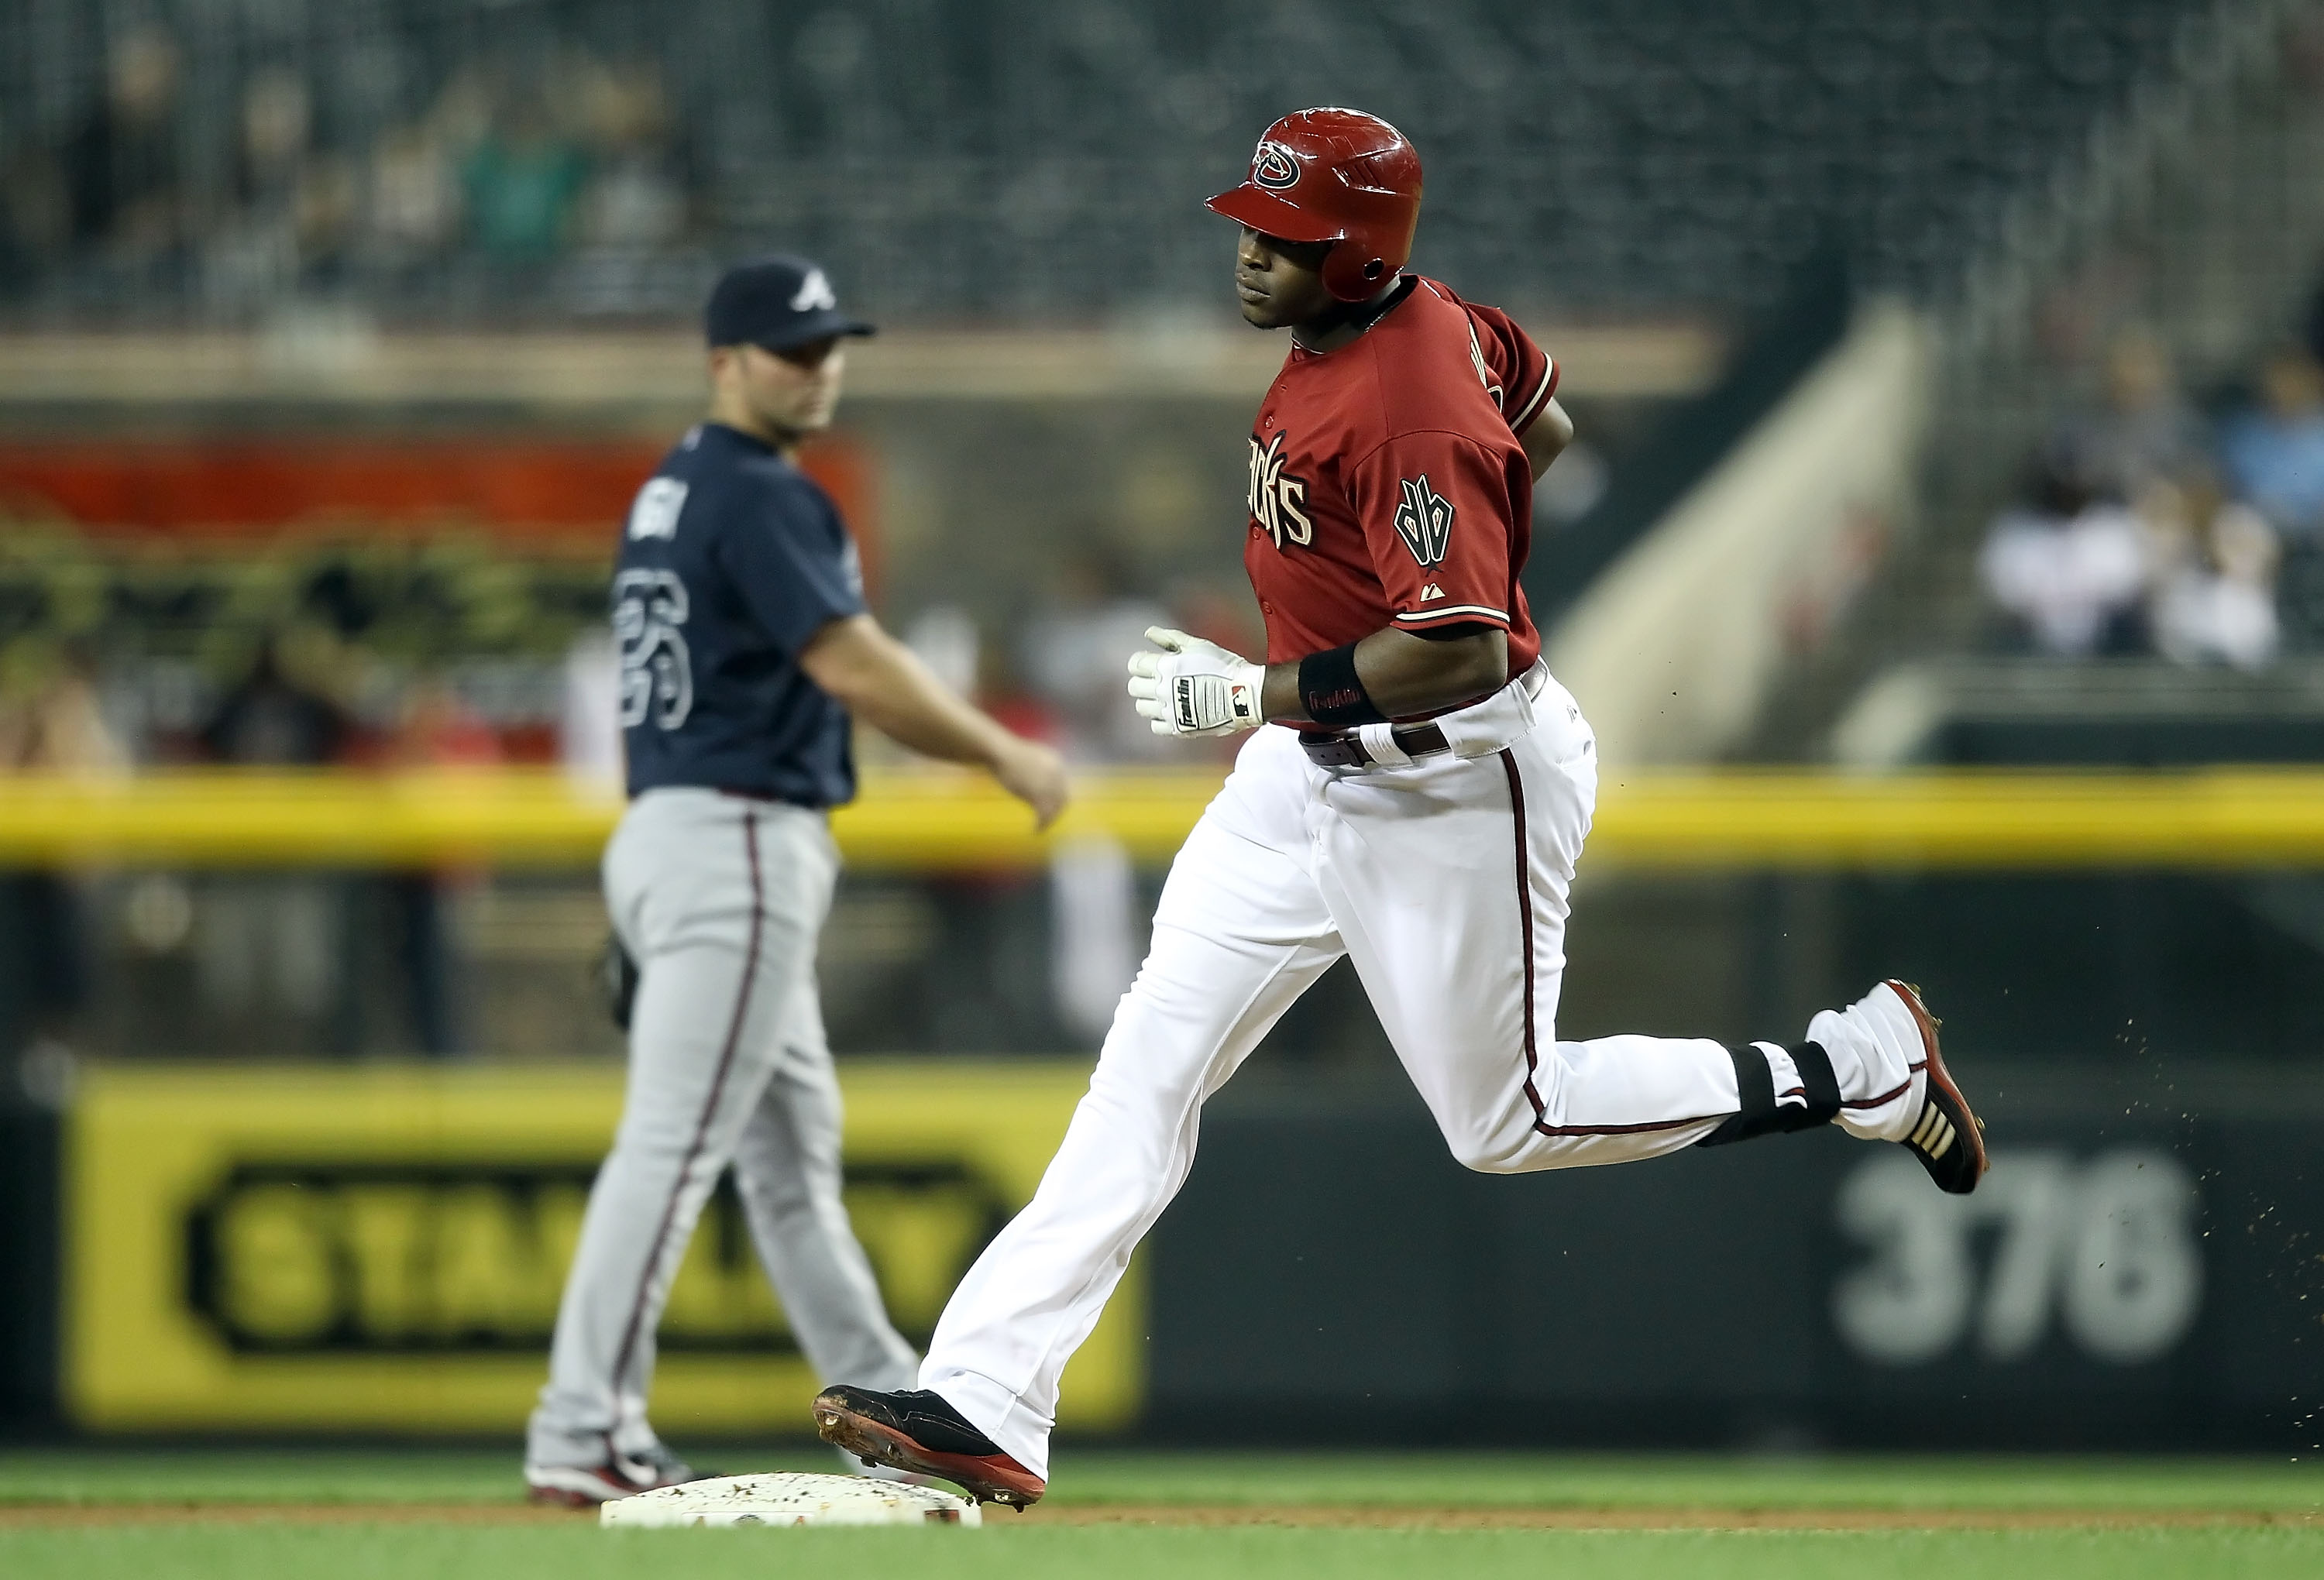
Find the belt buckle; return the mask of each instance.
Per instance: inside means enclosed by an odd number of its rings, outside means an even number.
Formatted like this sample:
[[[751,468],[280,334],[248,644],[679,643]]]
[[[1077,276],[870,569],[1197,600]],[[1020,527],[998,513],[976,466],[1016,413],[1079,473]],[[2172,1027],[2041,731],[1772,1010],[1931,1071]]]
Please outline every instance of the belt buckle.
[[[1366,767],[1372,759],[1354,735],[1314,736],[1303,734],[1301,740],[1303,749],[1313,762],[1321,767],[1355,768]]]

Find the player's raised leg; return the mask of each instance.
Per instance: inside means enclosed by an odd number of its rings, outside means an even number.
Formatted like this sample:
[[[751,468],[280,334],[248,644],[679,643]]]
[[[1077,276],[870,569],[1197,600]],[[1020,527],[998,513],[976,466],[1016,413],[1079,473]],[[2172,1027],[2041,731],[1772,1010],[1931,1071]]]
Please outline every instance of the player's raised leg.
[[[1376,1010],[1456,1157],[1480,1171],[1511,1172],[1622,1162],[1837,1121],[1860,1137],[1911,1143],[1917,1129],[1976,1128],[1949,1077],[1932,1083],[1926,1070],[1941,1068],[1932,1021],[1885,984],[1858,1006],[1817,1015],[1800,1042],[1727,1046],[1712,1039],[1628,1034],[1568,1042],[1554,1037],[1571,883],[1595,804],[1595,744],[1571,698],[1552,680],[1534,705],[1535,724],[1489,757],[1450,758],[1342,778],[1323,793],[1329,813],[1317,831],[1317,876]],[[1428,852],[1419,860],[1382,863],[1374,855],[1391,840]],[[1947,1190],[1966,1190],[1949,1167],[1920,1152]],[[1950,1119],[1922,1122],[1932,1100],[1959,1108]]]
[[[1650,1156],[1700,1140],[1737,1108],[1734,1066],[1717,1041],[1634,1036],[1560,1046],[1554,1038],[1570,886],[1595,802],[1595,743],[1570,699],[1553,680],[1508,730],[1508,745],[1489,755],[1426,758],[1408,767],[1334,776],[1321,785],[1317,876],[1381,1024],[1458,1160],[1470,1168],[1499,1172]]]
[[[826,1438],[881,1460],[954,1479],[981,1497],[1023,1504],[1041,1495],[1062,1369],[1094,1325],[1139,1241],[1183,1183],[1194,1154],[1201,1104],[1232,1074],[1284,1011],[1342,951],[1307,868],[1306,765],[1287,733],[1265,731],[1247,745],[1234,774],[1177,856],[1157,910],[1150,954],[1118,1010],[1087,1093],[1031,1202],[985,1250],[946,1306],[920,1374],[927,1393],[876,1398],[851,1389],[828,1390],[816,1402],[817,1426]]]

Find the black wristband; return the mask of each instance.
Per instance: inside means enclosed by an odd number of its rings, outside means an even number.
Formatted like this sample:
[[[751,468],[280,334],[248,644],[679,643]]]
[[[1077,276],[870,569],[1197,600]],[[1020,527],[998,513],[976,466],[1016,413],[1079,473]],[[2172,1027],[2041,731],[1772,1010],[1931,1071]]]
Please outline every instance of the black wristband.
[[[1300,661],[1297,684],[1303,711],[1316,723],[1342,727],[1385,722],[1386,717],[1369,697],[1357,671],[1354,643],[1309,655]]]

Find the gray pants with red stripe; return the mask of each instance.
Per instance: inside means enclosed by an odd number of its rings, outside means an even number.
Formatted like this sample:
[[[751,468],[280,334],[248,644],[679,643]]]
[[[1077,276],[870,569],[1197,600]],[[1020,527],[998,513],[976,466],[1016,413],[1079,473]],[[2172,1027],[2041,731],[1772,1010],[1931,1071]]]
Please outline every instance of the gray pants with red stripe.
[[[890,1390],[912,1386],[917,1357],[892,1326],[841,1199],[841,1104],[815,988],[814,955],[838,870],[837,854],[821,813],[689,788],[651,790],[633,802],[605,852],[603,879],[614,927],[641,969],[632,1023],[626,1104],[613,1145],[595,1180],[559,1311],[548,1382],[530,1422],[528,1463],[585,1466],[649,1451],[657,1440],[645,1413],[663,1304],[698,1217],[720,1173],[732,1162],[755,1246],[805,1355],[821,1380]]]

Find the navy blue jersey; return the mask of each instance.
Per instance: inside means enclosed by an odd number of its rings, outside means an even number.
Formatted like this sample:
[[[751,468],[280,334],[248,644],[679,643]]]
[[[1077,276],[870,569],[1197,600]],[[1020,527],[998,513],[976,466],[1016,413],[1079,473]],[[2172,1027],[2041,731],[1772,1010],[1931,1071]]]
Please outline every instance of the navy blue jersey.
[[[851,800],[855,787],[848,714],[798,667],[798,653],[826,622],[865,611],[857,549],[829,495],[770,446],[725,426],[706,422],[687,433],[640,491],[623,531],[612,592],[612,616],[621,659],[621,702],[630,795],[659,786],[706,786],[746,791],[810,807]]]

